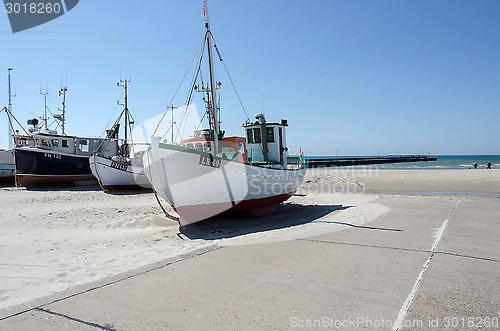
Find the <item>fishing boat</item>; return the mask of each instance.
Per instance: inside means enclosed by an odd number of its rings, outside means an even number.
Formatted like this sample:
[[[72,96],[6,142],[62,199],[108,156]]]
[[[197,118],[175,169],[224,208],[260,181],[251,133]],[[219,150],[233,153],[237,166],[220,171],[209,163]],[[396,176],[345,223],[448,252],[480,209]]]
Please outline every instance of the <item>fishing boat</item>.
[[[65,134],[64,126],[65,112],[65,94],[68,88],[62,88],[59,94],[63,96],[62,116],[53,116],[57,121],[59,117],[62,121],[62,134],[58,134],[56,130],[49,130],[47,114],[42,118],[45,127],[44,132],[32,132],[32,146],[16,146],[14,152],[16,171],[16,179],[19,185],[30,188],[35,187],[78,185],[88,185],[97,184],[96,178],[92,175],[89,164],[89,158],[97,150],[101,150],[104,155],[115,155],[118,148],[117,143],[109,142],[103,143],[104,138],[100,137],[71,136]]]
[[[14,158],[13,154],[12,149],[0,149],[0,184],[9,184],[14,183],[15,173]]]
[[[183,226],[212,219],[222,214],[238,212],[243,212],[258,216],[277,210],[279,204],[291,197],[302,183],[305,173],[305,161],[301,153],[290,157],[286,143],[287,119],[276,122],[266,122],[264,114],[256,114],[254,122],[248,119],[243,126],[247,137],[234,136],[226,137],[220,126],[220,104],[217,91],[221,84],[215,82],[214,68],[212,54],[212,34],[210,30],[207,8],[207,0],[204,0],[205,30],[205,43],[208,56],[208,67],[210,80],[207,84],[194,82],[191,88],[203,94],[209,128],[195,131],[192,137],[181,140],[179,145],[162,142],[160,137],[153,135],[150,147],[144,155],[145,174],[149,179],[156,194],[168,202],[179,216],[178,221]],[[214,46],[222,62],[219,51],[214,42]],[[202,70],[200,65],[197,70]]]
[[[12,141],[13,136],[12,123],[12,108],[11,97],[13,96],[11,92],[11,74],[12,68],[8,68],[8,98],[9,102],[8,107],[5,107],[1,110],[6,112],[7,116],[8,133],[9,149],[0,149],[0,184],[7,184],[14,183],[15,174],[15,170]]]
[[[15,184],[15,166],[14,149],[0,149],[0,184]],[[16,147],[28,146],[32,145],[32,137],[27,135],[14,135],[13,138],[15,142]]]
[[[106,152],[101,151],[96,151],[89,159],[90,166],[92,173],[97,179],[102,187],[108,191],[134,189],[151,188],[148,178],[144,175],[144,168],[142,162],[143,152],[139,151],[134,154],[134,144],[129,139],[129,133],[134,122],[128,109],[128,85],[129,79],[121,80],[117,85],[124,88],[124,108],[118,117],[111,130],[108,130],[107,139],[104,141],[113,141],[120,146],[115,155],[110,155]],[[120,140],[118,135],[122,116],[124,120],[124,139]]]
[[[92,175],[89,164],[89,159],[96,149],[101,149],[105,154],[114,155],[118,146],[111,144],[102,144],[104,139],[100,137],[89,137],[62,135],[50,132],[48,133],[38,132],[33,134],[34,146],[14,148],[17,182],[22,186],[30,188],[31,187],[59,186],[64,185],[88,185],[97,184],[96,178]]]

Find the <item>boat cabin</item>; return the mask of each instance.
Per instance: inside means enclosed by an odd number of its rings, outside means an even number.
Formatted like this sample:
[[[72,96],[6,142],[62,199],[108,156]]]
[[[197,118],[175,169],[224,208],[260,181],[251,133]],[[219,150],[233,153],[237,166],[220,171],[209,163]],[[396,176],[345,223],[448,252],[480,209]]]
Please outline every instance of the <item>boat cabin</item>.
[[[261,114],[256,114],[255,116],[257,120],[253,123],[247,123],[242,126],[246,129],[247,143],[248,159],[250,163],[260,163],[274,165],[283,169],[287,168],[287,159],[286,134],[287,120],[282,119],[281,123],[266,123],[264,116]]]
[[[70,136],[48,133],[33,133],[34,146],[38,148],[70,154],[77,155],[90,156],[97,152],[103,155],[112,156],[110,155],[115,155],[118,148],[118,143],[115,141],[110,141],[108,140],[103,142],[103,138],[91,137],[84,137]]]

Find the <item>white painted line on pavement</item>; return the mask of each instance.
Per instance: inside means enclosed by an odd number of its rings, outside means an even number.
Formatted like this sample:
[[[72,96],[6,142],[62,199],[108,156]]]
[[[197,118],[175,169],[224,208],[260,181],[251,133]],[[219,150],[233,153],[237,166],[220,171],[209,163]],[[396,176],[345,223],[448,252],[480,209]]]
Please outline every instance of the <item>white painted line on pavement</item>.
[[[417,277],[413,287],[408,296],[403,304],[393,325],[392,328],[393,331],[399,331],[403,323],[404,319],[415,296],[424,274],[428,267],[435,253],[435,251],[443,235],[447,225],[459,203],[463,199],[459,199],[454,207],[451,212],[448,218],[443,222],[436,235],[436,237],[432,247],[430,256],[424,264],[422,269]]]

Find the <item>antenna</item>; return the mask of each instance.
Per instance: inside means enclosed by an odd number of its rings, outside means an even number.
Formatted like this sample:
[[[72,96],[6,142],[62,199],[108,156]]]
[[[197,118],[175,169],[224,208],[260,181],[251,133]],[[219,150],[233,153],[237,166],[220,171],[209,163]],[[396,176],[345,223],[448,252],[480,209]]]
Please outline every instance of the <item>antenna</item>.
[[[9,149],[12,149],[13,145],[13,141],[12,120],[12,105],[11,98],[16,96],[17,95],[12,95],[11,90],[11,74],[12,68],[8,68],[8,94],[9,98],[8,109],[9,110],[8,115],[8,122],[9,128],[8,132],[9,138],[8,136],[9,145]]]
[[[47,88],[45,92],[42,92],[41,87],[40,90],[40,94],[44,96],[44,112],[43,123],[44,121],[45,132],[49,131],[48,130],[48,126],[47,121],[48,123],[47,116],[47,108],[48,110],[47,103],[47,95],[49,94],[47,90]]]
[[[66,86],[64,88],[63,86],[59,92],[59,96],[63,95],[61,96],[63,97],[62,104],[62,109],[58,108],[59,111],[62,111],[62,117],[57,116],[55,118],[60,120],[61,124],[62,132],[63,135],[65,135],[65,122],[66,102],[66,93],[68,90]]]

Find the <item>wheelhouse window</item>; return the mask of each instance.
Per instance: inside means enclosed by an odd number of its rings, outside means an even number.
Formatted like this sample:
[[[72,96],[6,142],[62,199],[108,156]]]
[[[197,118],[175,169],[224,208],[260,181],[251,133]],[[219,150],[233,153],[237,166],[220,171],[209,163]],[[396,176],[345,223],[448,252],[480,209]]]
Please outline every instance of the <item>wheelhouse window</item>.
[[[67,148],[69,145],[68,144],[68,140],[64,139],[62,141],[62,146],[63,148]]]
[[[59,140],[57,139],[52,139],[52,140],[51,142],[53,147],[59,147]]]
[[[247,131],[247,137],[248,143],[254,143],[253,135],[253,131],[254,130],[250,129],[245,130]]]
[[[260,128],[255,128],[254,130],[253,128],[254,134],[254,143],[261,143],[261,132]]]
[[[41,141],[41,146],[46,147],[50,146],[49,145],[48,141],[46,140],[48,139],[42,138]]]
[[[79,140],[78,147],[81,152],[89,152],[89,140],[83,139],[81,140]]]
[[[269,127],[268,129],[267,127],[267,142],[272,142],[276,141],[274,139],[274,129],[273,127]]]
[[[198,142],[198,143],[195,144],[195,148],[198,150],[203,151],[203,144]]]

